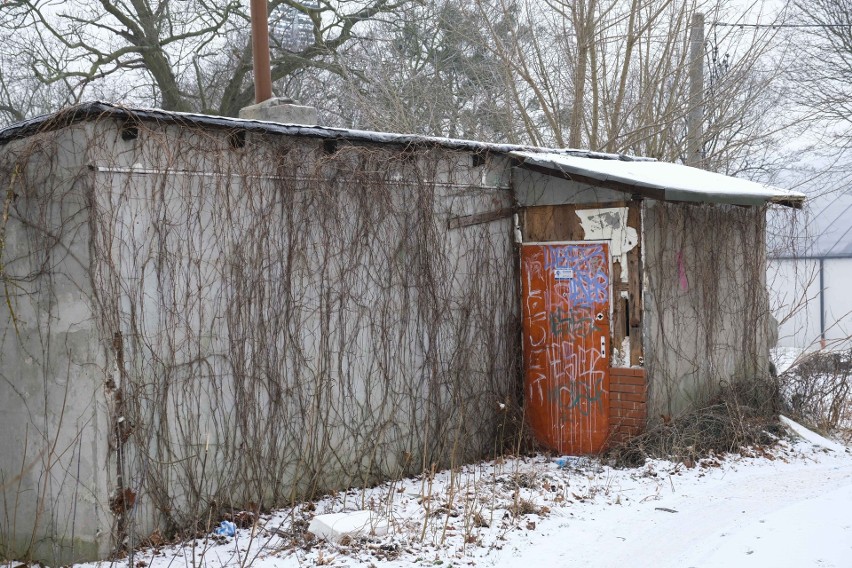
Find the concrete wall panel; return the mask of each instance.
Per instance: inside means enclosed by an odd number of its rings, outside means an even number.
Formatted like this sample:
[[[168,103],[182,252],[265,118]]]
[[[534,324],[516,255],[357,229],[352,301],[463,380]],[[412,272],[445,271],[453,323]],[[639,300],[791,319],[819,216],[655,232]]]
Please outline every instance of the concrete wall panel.
[[[508,177],[506,160],[434,150],[324,144],[316,141],[252,135],[236,146],[229,132],[140,123],[131,131],[110,119],[59,130],[37,156],[27,142],[2,154],[46,175],[26,180],[27,199],[17,206],[42,224],[10,224],[11,274],[21,282],[18,315],[23,342],[13,332],[8,312],[3,326],[3,388],[15,393],[3,418],[21,422],[4,453],[15,457],[2,473],[8,480],[39,451],[58,452],[54,467],[37,462],[4,497],[21,522],[4,544],[20,556],[18,534],[30,534],[41,504],[30,497],[39,486],[51,505],[29,550],[34,557],[58,562],[103,556],[109,547],[140,541],[156,529],[167,535],[190,526],[203,530],[229,507],[276,506],[316,493],[480,458],[493,450],[505,425],[515,381],[517,312],[510,192],[502,185]],[[73,164],[58,171],[54,163],[66,154]],[[19,378],[7,370],[33,367]],[[45,265],[46,274],[27,279]],[[450,219],[467,218],[450,229]],[[65,545],[78,540],[72,555]]]
[[[106,470],[109,441],[105,392],[105,361],[94,311],[97,307],[88,273],[90,262],[88,173],[76,148],[87,138],[83,129],[75,129],[36,136],[30,141],[11,144],[0,157],[0,181],[4,199],[13,194],[0,255],[2,282],[0,286],[0,426],[0,480],[2,513],[0,524],[0,556],[24,558],[33,557],[54,564],[101,556],[109,550],[108,474]]]
[[[649,419],[658,421],[661,416],[674,416],[696,405],[704,404],[723,386],[739,380],[750,380],[768,372],[768,349],[775,341],[775,325],[769,313],[768,296],[765,287],[764,210],[726,206],[669,204],[646,201],[643,223],[645,243],[645,340],[649,387]]]

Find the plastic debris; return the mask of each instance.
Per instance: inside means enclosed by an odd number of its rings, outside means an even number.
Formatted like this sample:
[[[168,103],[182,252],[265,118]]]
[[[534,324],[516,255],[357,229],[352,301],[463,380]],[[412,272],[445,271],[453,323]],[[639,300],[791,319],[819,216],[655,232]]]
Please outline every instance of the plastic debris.
[[[359,511],[320,515],[314,517],[309,526],[308,530],[320,538],[337,543],[346,536],[353,538],[373,536],[382,536],[388,533],[388,522],[386,518],[372,511],[366,510]]]
[[[562,469],[566,468],[574,468],[578,469],[589,465],[589,461],[587,458],[575,456],[565,456],[555,459],[554,462],[558,468]]]
[[[213,533],[218,536],[233,537],[236,533],[236,526],[234,522],[228,521],[222,521],[218,527],[214,529]]]

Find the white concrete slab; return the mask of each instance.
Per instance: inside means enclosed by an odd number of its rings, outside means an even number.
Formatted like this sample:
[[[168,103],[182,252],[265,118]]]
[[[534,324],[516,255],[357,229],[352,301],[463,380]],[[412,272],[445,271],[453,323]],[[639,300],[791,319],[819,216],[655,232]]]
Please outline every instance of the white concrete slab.
[[[388,523],[386,518],[372,511],[366,510],[358,511],[320,515],[315,516],[309,526],[308,530],[319,538],[336,542],[347,536],[354,538],[370,536],[381,536],[388,533]]]

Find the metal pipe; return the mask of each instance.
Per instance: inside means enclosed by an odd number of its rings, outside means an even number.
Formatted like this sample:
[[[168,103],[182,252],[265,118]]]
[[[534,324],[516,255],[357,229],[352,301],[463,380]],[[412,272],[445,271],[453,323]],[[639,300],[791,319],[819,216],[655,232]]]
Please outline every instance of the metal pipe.
[[[250,0],[252,49],[255,86],[255,102],[259,103],[272,98],[272,86],[270,60],[268,15],[267,0]]]
[[[852,253],[849,252],[845,253],[837,253],[825,255],[793,255],[773,256],[769,256],[767,260],[772,261],[785,260],[789,261],[810,260],[821,260],[844,259],[848,259],[852,258]]]
[[[824,276],[824,258],[819,258],[819,289],[820,287],[819,295],[820,303],[819,301],[820,317],[820,328],[821,348],[825,349],[826,345],[825,326],[825,302],[824,297],[825,293]]]
[[[91,164],[88,169],[99,174],[157,175],[222,178],[272,180],[283,180],[305,182],[315,182],[328,180],[319,176],[274,175],[268,174],[252,174],[224,172],[179,170],[173,170],[152,168],[100,166]],[[504,185],[474,185],[458,182],[432,182],[437,187],[491,191],[495,190],[509,192],[512,186]],[[385,180],[387,184],[392,186],[407,187],[411,185],[410,181],[400,179],[398,180]]]

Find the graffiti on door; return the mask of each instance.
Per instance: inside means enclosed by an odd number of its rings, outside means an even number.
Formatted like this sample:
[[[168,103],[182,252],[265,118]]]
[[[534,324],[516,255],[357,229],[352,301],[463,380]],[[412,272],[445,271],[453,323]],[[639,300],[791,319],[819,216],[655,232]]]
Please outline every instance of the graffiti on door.
[[[542,444],[565,453],[589,453],[599,451],[606,440],[608,425],[609,264],[607,245],[603,243],[523,245],[522,250],[522,279],[524,334],[525,405],[532,430]]]

